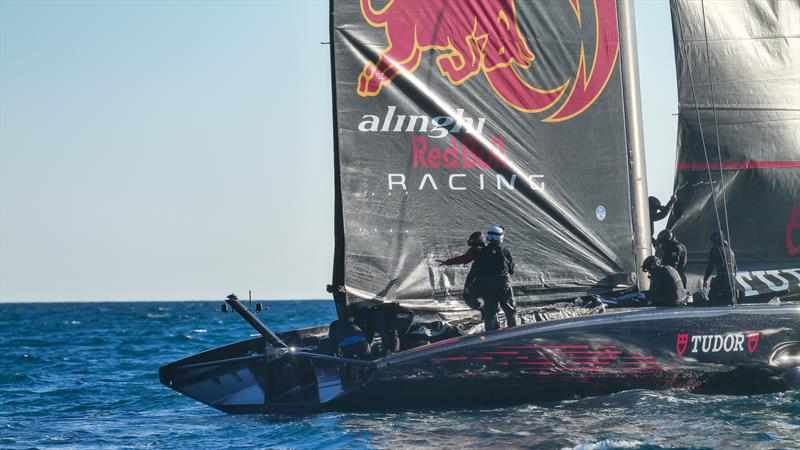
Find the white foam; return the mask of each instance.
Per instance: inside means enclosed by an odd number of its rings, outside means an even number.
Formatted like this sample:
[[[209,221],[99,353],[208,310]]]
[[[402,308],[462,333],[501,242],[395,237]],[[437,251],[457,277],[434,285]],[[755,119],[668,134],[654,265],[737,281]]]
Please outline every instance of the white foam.
[[[575,450],[602,450],[609,449],[632,448],[636,448],[645,444],[644,442],[635,440],[629,440],[619,439],[621,440],[612,439],[610,440],[602,440],[597,442],[580,444],[572,448]]]

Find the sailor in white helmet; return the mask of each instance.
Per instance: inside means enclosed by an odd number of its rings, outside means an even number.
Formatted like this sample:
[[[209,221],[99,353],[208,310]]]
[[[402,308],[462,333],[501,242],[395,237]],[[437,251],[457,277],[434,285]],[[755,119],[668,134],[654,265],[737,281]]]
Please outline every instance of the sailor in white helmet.
[[[503,245],[504,235],[504,228],[495,225],[486,232],[488,245],[476,253],[475,259],[467,278],[467,285],[471,285],[472,280],[476,279],[482,296],[484,300],[483,315],[486,331],[496,330],[500,327],[496,317],[498,309],[502,308],[506,316],[509,328],[517,325],[516,312],[511,286],[510,277],[514,272],[514,263],[511,253],[507,247]]]

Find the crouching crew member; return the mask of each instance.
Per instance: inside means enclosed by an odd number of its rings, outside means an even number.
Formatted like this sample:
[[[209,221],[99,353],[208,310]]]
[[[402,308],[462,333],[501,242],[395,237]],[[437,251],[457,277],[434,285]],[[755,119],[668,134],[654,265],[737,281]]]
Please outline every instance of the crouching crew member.
[[[394,302],[383,302],[367,307],[362,307],[356,314],[356,323],[362,330],[368,344],[372,345],[375,334],[380,335],[384,355],[390,355],[400,351],[401,345],[400,339],[405,335],[413,321],[414,317],[413,311]]]
[[[362,330],[356,325],[346,320],[336,320],[329,326],[329,338],[330,342],[333,346],[332,350],[337,356],[354,359],[368,359],[370,355],[370,346],[363,334]]]
[[[685,303],[685,290],[678,272],[673,267],[667,266],[663,266],[659,258],[655,256],[649,256],[643,261],[642,270],[647,273],[650,280],[650,289],[644,292],[648,305],[655,306],[676,306]]]
[[[685,246],[677,240],[671,230],[665,229],[660,232],[656,240],[656,254],[661,260],[663,266],[669,266],[674,268],[678,273],[682,282],[684,289],[686,288],[687,282],[685,271],[687,264],[687,250]]]
[[[504,237],[504,230],[496,225],[487,232],[488,245],[476,253],[475,260],[467,277],[466,286],[472,286],[476,278],[480,294],[484,299],[483,316],[486,331],[496,330],[500,327],[496,317],[498,308],[502,308],[506,316],[509,328],[517,325],[516,313],[510,279],[514,272],[514,263],[510,250],[502,244]]]
[[[735,276],[737,268],[735,256],[729,244],[724,238],[721,233],[717,231],[711,234],[710,239],[712,247],[709,253],[707,265],[703,281],[703,286],[704,290],[709,290],[708,280],[715,271],[716,275],[711,281],[708,295],[711,305],[720,306],[731,305],[733,300],[735,289]]]

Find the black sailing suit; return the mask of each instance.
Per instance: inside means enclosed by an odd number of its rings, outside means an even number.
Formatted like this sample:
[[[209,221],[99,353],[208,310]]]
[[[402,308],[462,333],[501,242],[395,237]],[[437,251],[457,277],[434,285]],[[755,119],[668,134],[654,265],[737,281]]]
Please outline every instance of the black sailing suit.
[[[711,281],[708,297],[711,305],[730,305],[734,294],[731,290],[731,284],[735,287],[735,275],[737,270],[737,266],[734,253],[727,242],[722,246],[718,245],[714,245],[709,253],[708,261],[704,277],[704,283],[715,271],[717,275]],[[724,261],[727,260],[727,268]]]
[[[506,316],[509,327],[516,326],[516,312],[510,280],[510,275],[514,274],[514,265],[513,258],[508,248],[496,241],[491,241],[487,246],[477,252],[476,256],[467,278],[467,285],[471,285],[473,280],[477,279],[479,290],[484,300],[483,317],[486,331],[496,330],[500,327],[496,317],[499,308],[502,308]]]
[[[667,204],[662,206],[658,200],[654,197],[649,197],[649,214],[650,220],[651,240],[655,246],[655,242],[653,239],[654,222],[659,221],[667,217],[671,211],[674,205],[674,201],[671,199]]]
[[[684,288],[686,288],[687,282],[685,271],[687,264],[687,250],[685,246],[676,240],[672,240],[663,243],[659,248],[657,254],[661,259],[663,265],[675,268],[679,275]]]
[[[394,302],[383,302],[360,308],[355,315],[355,322],[362,330],[367,343],[371,345],[376,333],[380,335],[383,349],[386,354],[399,352],[401,348],[401,339],[407,332],[413,321],[414,315],[413,311]]]
[[[650,289],[644,292],[648,303],[654,306],[676,306],[684,302],[685,298],[685,293],[680,276],[674,268],[669,266],[661,266],[652,268],[649,273],[650,283]]]

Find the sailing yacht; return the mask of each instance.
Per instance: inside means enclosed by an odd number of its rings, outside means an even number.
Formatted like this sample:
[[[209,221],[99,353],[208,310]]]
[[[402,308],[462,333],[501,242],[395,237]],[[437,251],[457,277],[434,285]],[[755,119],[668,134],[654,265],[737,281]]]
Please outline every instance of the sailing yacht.
[[[668,225],[689,248],[689,288],[699,291],[711,232],[723,233],[735,249],[739,267],[729,307],[612,307],[614,297],[648,288],[640,265],[652,251],[645,172],[632,0],[529,1],[515,0],[332,0],[330,8],[331,68],[334,107],[335,249],[331,287],[339,323],[352,323],[362,310],[393,303],[413,313],[413,323],[399,333],[401,352],[358,358],[337,353],[337,337],[325,326],[274,334],[233,296],[227,300],[261,335],[169,363],[158,370],[162,384],[227,413],[505,404],[605,394],[622,390],[682,388],[698,392],[740,394],[778,391],[800,387],[800,305],[792,300],[800,290],[800,26],[800,3],[795,0],[671,0],[680,105],[678,155],[675,186],[678,201]],[[461,299],[469,266],[442,266],[435,262],[462,248],[466,236],[495,224],[504,227],[517,264],[512,286],[523,324],[486,332],[479,315]]]

